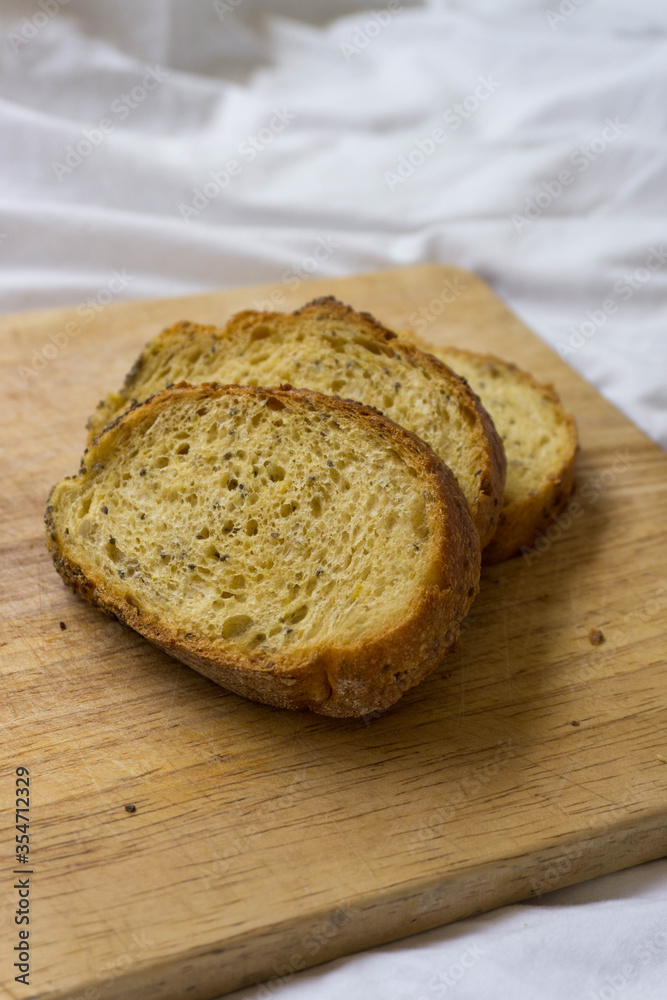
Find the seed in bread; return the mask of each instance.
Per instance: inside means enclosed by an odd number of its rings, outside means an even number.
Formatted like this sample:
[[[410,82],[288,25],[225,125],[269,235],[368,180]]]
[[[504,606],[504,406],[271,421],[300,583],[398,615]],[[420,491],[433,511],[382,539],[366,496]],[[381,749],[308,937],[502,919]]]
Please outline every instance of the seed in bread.
[[[483,563],[492,564],[505,560],[525,546],[532,546],[537,536],[544,531],[563,507],[572,491],[578,442],[574,419],[563,407],[553,386],[541,384],[515,365],[491,355],[477,354],[460,348],[434,346],[418,341],[423,350],[428,350],[465,378],[490,415],[503,442],[507,458],[507,474],[502,508],[496,533],[483,552]]]
[[[195,384],[207,381],[270,386],[286,383],[360,401],[374,407],[427,442],[453,471],[468,501],[483,546],[495,532],[505,482],[505,458],[502,444],[490,418],[472,391],[441,362],[388,331],[367,314],[358,313],[330,297],[316,300],[293,314],[246,311],[233,317],[224,330],[181,322],[163,332],[147,345],[120,390],[104,399],[89,422],[91,438],[135,400],[142,401],[169,384],[184,381]]]
[[[282,708],[306,708],[330,716],[359,716],[388,707],[423,678],[456,646],[462,621],[477,591],[480,567],[479,539],[466,502],[451,472],[420,439],[368,407],[311,391],[184,383],[161,392],[117,418],[86,451],[79,474],[53,487],[46,512],[47,543],[62,578],[88,601],[117,616],[160,647],[234,692]]]

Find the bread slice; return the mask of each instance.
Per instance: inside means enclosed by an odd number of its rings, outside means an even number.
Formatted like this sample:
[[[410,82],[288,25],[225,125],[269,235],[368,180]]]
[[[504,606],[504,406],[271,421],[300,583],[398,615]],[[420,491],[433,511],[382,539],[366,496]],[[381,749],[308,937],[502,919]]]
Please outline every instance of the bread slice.
[[[544,531],[563,507],[572,492],[578,443],[575,420],[563,407],[553,386],[540,384],[532,376],[515,365],[489,354],[477,354],[460,348],[432,346],[414,337],[421,348],[431,352],[465,378],[492,418],[503,442],[507,458],[507,473],[503,503],[496,533],[483,550],[483,563],[497,563],[515,554],[523,547],[532,546],[537,536]]]
[[[501,442],[487,413],[469,388],[441,362],[398,338],[367,314],[360,314],[330,297],[317,300],[292,314],[245,311],[234,316],[224,329],[181,322],[163,332],[147,345],[126,379],[121,391],[104,399],[89,422],[91,438],[135,400],[141,401],[168,385],[184,380],[195,385],[204,381],[271,386],[287,383],[360,401],[374,407],[427,442],[453,471],[470,506],[483,546],[494,534],[504,489],[505,459]]]
[[[47,543],[62,578],[87,600],[109,612],[170,653],[233,692],[282,708],[306,708],[330,716],[360,716],[389,706],[423,678],[456,646],[461,622],[477,592],[480,568],[479,540],[465,500],[451,472],[422,441],[367,406],[309,391],[184,383],[158,394],[116,419],[85,453],[80,473],[54,486],[46,511]]]

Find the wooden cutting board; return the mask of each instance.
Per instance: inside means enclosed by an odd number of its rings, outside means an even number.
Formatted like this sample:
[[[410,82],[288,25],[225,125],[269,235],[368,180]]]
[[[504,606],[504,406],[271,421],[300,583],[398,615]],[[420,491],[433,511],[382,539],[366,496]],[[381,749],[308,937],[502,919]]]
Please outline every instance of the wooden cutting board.
[[[6,387],[0,400],[5,453],[2,498],[2,838],[4,863],[0,933],[6,996],[82,1000],[206,998],[272,977],[274,985],[307,966],[666,854],[667,841],[667,749],[667,456],[527,330],[480,280],[461,270],[434,265],[303,284],[293,292],[279,285],[184,298],[35,313],[3,318],[0,325]],[[482,590],[467,621],[461,650],[387,714],[368,721],[342,721],[270,709],[229,694],[77,599],[60,581],[43,544],[42,516],[49,485],[78,468],[86,418],[106,389],[117,387],[141,346],[163,326],[181,318],[221,325],[233,311],[273,299],[281,309],[330,292],[394,327],[417,326],[425,338],[495,352],[554,382],[578,420],[582,446],[575,499],[581,513],[565,518],[539,552],[483,571]],[[31,986],[15,983],[10,949],[19,944],[13,869],[15,767],[30,769]],[[591,628],[604,632],[601,646],[589,642]]]

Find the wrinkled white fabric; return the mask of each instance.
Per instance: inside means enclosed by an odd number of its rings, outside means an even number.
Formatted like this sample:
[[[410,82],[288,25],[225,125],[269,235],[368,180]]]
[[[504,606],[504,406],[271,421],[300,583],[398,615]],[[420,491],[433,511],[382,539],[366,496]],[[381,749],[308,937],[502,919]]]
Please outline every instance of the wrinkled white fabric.
[[[667,242],[666,163],[667,7],[659,0],[543,0],[385,3],[373,13],[357,0],[215,0],[38,0],[5,0],[0,10],[0,263],[0,309],[7,311],[80,303],[108,288],[114,271],[124,275],[119,298],[173,295],[264,281],[279,283],[310,272],[316,249],[318,277],[437,260],[469,267],[487,280],[524,320],[652,437],[667,447]],[[421,998],[655,998],[667,996],[667,862],[656,862],[308,971],[270,989],[280,997]]]

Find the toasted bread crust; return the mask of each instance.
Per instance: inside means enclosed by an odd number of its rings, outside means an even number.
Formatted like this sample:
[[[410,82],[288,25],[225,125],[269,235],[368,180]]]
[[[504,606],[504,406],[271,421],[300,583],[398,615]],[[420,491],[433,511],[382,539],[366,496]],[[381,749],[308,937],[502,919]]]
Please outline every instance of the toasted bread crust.
[[[121,430],[124,437],[141,430],[142,424],[180,395],[205,400],[223,396],[277,399],[288,409],[306,405],[347,416],[383,438],[417,469],[440,510],[434,524],[431,582],[425,584],[402,618],[390,628],[357,644],[341,643],[274,655],[260,651],[244,652],[229,641],[192,636],[125,600],[120,586],[110,588],[101,576],[97,578],[70,559],[65,541],[58,533],[53,510],[60,484],[52,490],[46,512],[46,541],[57,569],[65,582],[86,601],[117,617],[161,648],[221,685],[241,695],[282,708],[307,709],[329,716],[356,717],[389,707],[430,672],[457,645],[461,623],[478,589],[480,562],[479,540],[466,502],[451,472],[420,439],[370,408],[358,403],[286,386],[272,389],[204,384],[194,387],[182,382],[123,413],[98,437],[84,457],[79,477],[85,477],[100,448],[111,445]]]
[[[573,453],[568,463],[564,464],[559,474],[550,476],[538,494],[513,503],[501,511],[497,533],[483,551],[483,565],[493,565],[518,554],[525,547],[532,547],[537,539],[555,519],[568,501],[574,486],[576,462],[576,453]]]
[[[368,313],[360,313],[330,296],[317,298],[292,314],[276,313],[261,313],[251,310],[239,312],[231,318],[224,330],[185,322],[178,323],[164,331],[144,349],[126,378],[124,385],[119,394],[112,394],[99,404],[98,413],[89,420],[89,442],[100,432],[103,423],[121,408],[125,409],[132,404],[134,391],[140,379],[148,350],[156,343],[167,342],[174,333],[186,333],[192,340],[223,339],[246,336],[248,330],[257,325],[257,321],[290,324],[295,316],[310,316],[336,319],[359,326],[364,335],[403,357],[407,364],[426,370],[433,378],[447,382],[447,391],[455,399],[484,455],[479,472],[479,487],[472,503],[472,515],[484,548],[495,533],[502,501],[506,471],[506,460],[503,444],[490,416],[466,382],[442,361],[384,327]]]
[[[559,395],[553,385],[541,383],[528,372],[518,366],[491,353],[483,354],[450,345],[440,348],[429,344],[411,332],[409,337],[424,350],[439,353],[455,367],[457,357],[479,366],[488,364],[496,367],[535,392],[536,396],[550,405],[557,413],[566,433],[567,443],[562,450],[560,463],[545,476],[538,489],[503,504],[500,512],[496,533],[483,549],[482,560],[484,565],[496,564],[518,554],[523,547],[530,547],[554,520],[566,504],[574,486],[576,459],[579,447],[575,420],[562,405]]]

